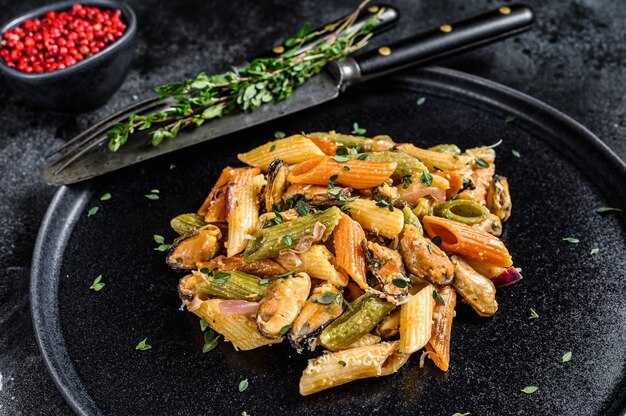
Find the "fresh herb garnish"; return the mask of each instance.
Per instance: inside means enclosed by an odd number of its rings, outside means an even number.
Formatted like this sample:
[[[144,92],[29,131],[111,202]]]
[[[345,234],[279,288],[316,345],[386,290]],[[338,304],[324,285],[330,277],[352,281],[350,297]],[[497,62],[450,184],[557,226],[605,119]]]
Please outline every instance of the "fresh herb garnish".
[[[423,185],[428,187],[432,185],[433,178],[432,176],[429,172],[425,171],[423,171],[420,180]]]
[[[407,281],[403,279],[397,278],[399,279],[393,279],[392,282],[393,285],[399,288],[405,288],[409,285]]]
[[[590,251],[589,255],[591,256],[595,255],[599,252],[599,248],[594,248]]]
[[[350,167],[346,165],[345,165],[341,168],[345,171],[350,171]]]
[[[275,139],[280,140],[285,138],[287,134],[281,131],[276,131],[274,134]]]
[[[317,298],[316,302],[318,303],[327,305],[333,303],[337,297],[337,293],[331,292],[327,292]]]
[[[274,211],[275,217],[274,216],[273,221],[275,224],[279,224],[283,222],[283,218],[279,211]]]
[[[155,193],[152,193],[144,195],[147,199],[152,200],[157,200],[159,199],[159,195]]]
[[[249,384],[248,379],[243,379],[245,380],[240,381],[238,385],[238,390],[239,392],[243,392],[248,388]]]
[[[177,166],[173,163],[172,162],[169,166],[169,170],[174,170],[176,167]]]
[[[210,277],[213,276],[213,272],[218,269],[217,268],[217,267],[210,269],[207,267],[201,267],[199,271],[204,274]]]
[[[419,106],[423,105],[426,101],[426,98],[422,96],[423,97],[418,98],[417,103],[418,107]]]
[[[333,174],[335,175],[330,176],[328,182],[329,183],[333,183],[337,180],[339,176],[338,174]]]
[[[455,413],[451,416],[468,416],[470,415],[469,411],[468,413],[457,413],[459,412]]]
[[[536,386],[527,386],[520,390],[523,392],[527,394],[531,394],[535,393],[538,389],[538,387]]]
[[[294,194],[294,195],[286,200],[287,206],[290,210],[296,204],[298,200],[302,199],[304,196],[301,194]]]
[[[432,297],[437,301],[438,301],[442,304],[445,305],[445,301],[443,298],[437,291],[433,289]]]
[[[282,240],[287,246],[291,247],[293,243],[293,240],[291,236],[289,235],[285,236],[284,236]]]
[[[344,156],[348,155],[348,149],[344,146],[339,146],[336,150],[336,155],[339,156]]]
[[[310,210],[310,208],[308,204],[303,200],[299,200],[297,204],[297,211],[299,215],[303,216],[309,214]]]
[[[98,206],[94,206],[88,210],[87,216],[90,217],[94,216],[97,212],[98,212],[99,208]]]
[[[572,237],[565,237],[561,240],[567,242],[571,244],[577,244],[579,243],[579,239]]]
[[[622,210],[622,209],[610,207],[599,207],[594,211],[599,214],[606,213],[621,212]]]
[[[381,200],[377,202],[376,203],[375,205],[382,208],[386,208],[391,212],[395,211],[393,205],[384,200]]]
[[[442,243],[442,238],[439,236],[434,236],[431,240],[436,246],[440,247]]]
[[[528,319],[530,320],[533,319],[537,319],[539,316],[536,311],[532,308],[529,308],[529,315]]]
[[[164,241],[164,237],[160,235],[154,235],[153,237],[156,243],[159,244],[154,250],[162,252],[168,250],[171,246],[171,244],[165,244]]]
[[[476,158],[478,159],[475,159],[475,163],[478,168],[488,168],[489,166],[489,164],[484,160],[480,158]]]
[[[289,324],[284,326],[280,329],[280,335],[284,335],[291,329],[292,325]]]
[[[95,291],[97,292],[101,290],[105,285],[105,283],[101,282],[102,278],[102,275],[98,275],[94,280],[91,286],[90,285],[90,289]]]
[[[212,330],[210,329],[204,333],[204,344],[202,348],[202,353],[206,353],[211,351],[217,347],[219,342],[219,335],[218,335]]]
[[[365,134],[367,131],[367,130],[359,126],[357,122],[355,122],[354,121],[353,126],[352,134],[361,135]]]
[[[514,149],[510,151],[514,157],[520,158],[521,157],[520,152]]]
[[[269,152],[273,152],[276,148],[276,145],[274,144],[272,144],[269,149]]]
[[[360,155],[359,155],[357,159],[360,160],[364,160],[368,159],[369,154],[368,153],[364,153]]]
[[[144,351],[148,350],[152,348],[147,342],[147,338],[146,338],[139,342],[135,348],[137,350]]]
[[[269,283],[269,279],[260,279],[259,281],[259,285],[267,285]]]
[[[341,360],[337,362],[339,363],[338,364],[344,367],[347,365],[345,361]]]
[[[276,276],[276,279],[286,278],[292,275],[295,271],[296,270],[292,270],[292,271],[287,272],[283,274]]]
[[[105,193],[100,197],[100,201],[105,201],[110,200],[112,196],[109,192]]]
[[[505,122],[507,124],[509,124],[515,121],[516,120],[516,116],[512,115],[508,115],[507,117],[506,115]]]
[[[429,252],[429,254],[432,254],[433,252],[432,248],[432,244],[430,243],[428,243],[427,248]]]
[[[411,184],[412,183],[411,176],[413,175],[408,174],[403,176],[402,176],[401,180],[403,187],[403,189],[407,189]]]
[[[230,277],[230,274],[225,272],[218,272],[214,277],[214,282],[217,284],[223,284],[227,282],[225,281],[228,281]]]
[[[346,156],[332,156],[333,159],[338,162],[346,162],[350,160],[350,157]]]
[[[562,363],[566,363],[570,361],[572,357],[572,353],[571,351],[567,351],[562,357]]]
[[[200,327],[202,332],[203,332],[207,329],[208,325],[207,321],[203,318],[201,318],[199,322]]]

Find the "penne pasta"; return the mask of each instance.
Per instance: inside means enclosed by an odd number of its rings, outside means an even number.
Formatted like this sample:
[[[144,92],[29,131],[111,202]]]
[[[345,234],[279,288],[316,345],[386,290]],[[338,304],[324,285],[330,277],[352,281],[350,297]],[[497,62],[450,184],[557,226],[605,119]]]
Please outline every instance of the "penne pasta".
[[[494,148],[480,147],[474,148],[466,149],[465,154],[475,159],[481,159],[491,165],[495,163],[496,154]]]
[[[334,131],[327,132],[314,132],[307,135],[312,136],[330,141],[331,142],[340,144],[346,147],[353,148],[362,147],[365,142],[368,138],[363,136],[347,135],[338,133]]]
[[[316,156],[322,156],[325,154],[308,138],[301,135],[294,135],[283,139],[269,142],[254,149],[248,152],[239,154],[238,159],[249,165],[260,168],[263,172],[267,171],[271,162],[276,159],[281,159],[290,165],[302,162]]]
[[[310,135],[309,138],[323,153],[327,155],[332,156],[336,155],[336,150],[340,145],[332,142],[324,138],[314,136]]]
[[[326,353],[319,357],[309,360],[308,364],[301,377],[299,389],[301,394],[305,396],[358,379],[383,376],[395,373],[405,364],[409,355],[398,352],[398,341],[394,342],[385,342],[341,351],[333,353]]]
[[[380,336],[369,333],[367,333],[362,336],[353,343],[349,345],[346,349],[350,349],[355,348],[371,345],[377,344],[381,342],[381,338]]]
[[[445,171],[452,171],[461,170],[467,167],[473,161],[472,157],[465,155],[455,155],[419,148],[411,144],[406,143],[395,146],[399,149],[419,159],[427,166],[430,171],[434,171],[438,170]]]
[[[410,295],[408,301],[400,306],[399,351],[403,353],[410,354],[419,350],[427,344],[431,337],[434,302],[433,295],[434,286],[429,284],[414,295]]]
[[[228,213],[227,200],[227,196],[231,188],[235,185],[234,178],[240,183],[244,183],[260,173],[259,168],[233,168],[227,167],[222,172],[215,185],[198,211],[198,215],[205,216],[205,222],[226,222]]]
[[[449,188],[445,190],[446,194],[446,198],[449,199],[454,195],[456,195],[463,187],[463,176],[456,172],[447,171],[443,171],[438,174],[448,180]]]
[[[339,162],[328,156],[321,156],[312,158],[295,166],[290,172],[287,178],[289,182],[296,183],[319,185],[326,185],[332,182],[339,185],[351,187],[355,189],[364,189],[374,187],[379,185],[389,178],[396,168],[396,162],[376,162],[360,160],[348,160],[344,162]],[[337,179],[330,179],[335,176]]]
[[[417,174],[420,175],[427,170],[426,166],[416,158],[402,151],[382,151],[378,152],[374,152],[352,155],[347,155],[352,158],[366,158],[365,160],[380,162],[396,162],[396,168],[391,177],[396,181],[400,181],[404,176]]]
[[[404,216],[401,210],[392,207],[393,211],[385,207],[378,206],[376,201],[360,198],[347,204],[351,217],[365,229],[382,236],[389,238],[396,238],[401,231],[404,225]]]
[[[232,178],[233,186],[229,188],[228,209],[228,240],[225,244],[227,249],[227,256],[231,257],[243,251],[246,247],[249,241],[248,237],[254,233],[256,229],[260,205],[258,196],[265,183],[264,175],[258,175],[249,180],[243,182],[241,178],[236,175]]]
[[[361,242],[367,239],[361,226],[355,221],[345,214],[341,213],[340,218],[334,231],[334,244],[337,264],[346,271],[351,278],[363,289],[369,288],[366,279],[366,271],[365,256],[362,250]]]
[[[502,267],[510,267],[512,264],[512,259],[505,245],[496,237],[486,232],[456,221],[432,216],[425,216],[422,220],[424,228],[432,239],[436,237],[441,238],[441,248],[445,251],[451,252],[495,266]]]
[[[219,306],[224,300],[220,299],[209,299],[196,304],[188,302],[187,305],[188,309],[196,315],[204,319],[211,329],[223,335],[226,341],[231,342],[236,350],[251,350],[263,346],[282,342],[282,338],[274,339],[269,339],[264,337],[259,333],[254,319],[245,315],[237,314],[230,314],[226,315],[221,312]]]
[[[495,171],[495,165],[491,165],[487,168],[474,170],[471,175],[471,179],[475,189],[468,189],[463,191],[458,194],[458,199],[465,199],[473,201],[482,205],[488,204],[486,200],[488,191],[492,182]]]
[[[348,277],[344,270],[340,271],[335,256],[323,245],[313,245],[306,251],[298,255],[302,263],[300,270],[310,275],[311,277],[329,281],[329,282],[338,287],[345,287],[348,283]]]
[[[435,301],[433,316],[432,335],[426,346],[426,350],[430,352],[429,358],[433,360],[436,366],[443,371],[447,371],[449,367],[450,353],[450,343],[452,326],[452,322],[455,314],[456,296],[455,290],[449,286],[443,286],[435,289],[443,301],[443,304],[440,300]]]

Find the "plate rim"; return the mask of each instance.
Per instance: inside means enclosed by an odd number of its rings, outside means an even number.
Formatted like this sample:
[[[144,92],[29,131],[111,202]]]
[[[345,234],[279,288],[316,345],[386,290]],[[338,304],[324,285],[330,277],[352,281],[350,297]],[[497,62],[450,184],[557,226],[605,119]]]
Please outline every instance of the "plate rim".
[[[57,213],[71,195],[74,207],[82,205],[75,202],[91,197],[94,180],[81,183],[62,187],[57,190],[46,211],[38,232],[31,263],[29,296],[31,317],[36,341],[47,371],[61,395],[75,414],[82,415],[102,414],[80,380],[71,360],[64,363],[59,362],[59,355],[69,357],[61,330],[58,309],[58,261],[49,262],[46,253],[55,252],[71,234],[77,218],[83,210],[70,211],[60,222]],[[415,82],[416,77],[430,85],[445,85],[446,89],[481,100],[495,107],[505,108],[514,114],[534,114],[535,118],[523,120],[535,125],[537,129],[546,131],[546,125],[553,128],[552,135],[556,134],[556,130],[565,128],[580,141],[585,142],[598,152],[599,159],[609,162],[615,173],[613,177],[626,178],[626,162],[592,132],[573,118],[540,100],[512,88],[479,76],[448,68],[433,66],[390,77],[397,82]],[[615,393],[621,392],[622,400],[611,404],[606,410],[607,414],[626,415],[626,374],[621,384],[615,387]],[[42,293],[52,294],[47,301],[47,308],[42,303]],[[607,195],[607,185],[593,181]],[[56,271],[54,279],[46,278],[46,272]],[[576,153],[582,151],[573,145],[567,150]],[[49,237],[52,230],[61,232],[53,238]],[[539,124],[537,118],[543,120]]]

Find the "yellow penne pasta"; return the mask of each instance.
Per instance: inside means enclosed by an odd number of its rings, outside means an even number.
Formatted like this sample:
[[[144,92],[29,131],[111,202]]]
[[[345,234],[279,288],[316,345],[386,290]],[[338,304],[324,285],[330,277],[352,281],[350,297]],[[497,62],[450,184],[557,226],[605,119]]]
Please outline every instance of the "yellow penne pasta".
[[[404,224],[404,216],[401,210],[397,209],[389,210],[388,207],[382,207],[377,205],[376,201],[360,198],[348,204],[350,215],[356,221],[364,228],[372,232],[388,238],[395,238],[402,231]]]
[[[435,171],[439,170],[444,171],[451,171],[463,169],[473,161],[472,157],[467,155],[455,155],[419,148],[411,144],[406,143],[395,146],[399,149],[419,159],[427,166],[430,171]]]
[[[432,335],[426,346],[426,350],[430,352],[429,356],[441,370],[447,371],[449,367],[450,351],[450,342],[453,317],[454,319],[456,300],[456,291],[450,286],[442,286],[435,289],[444,302],[436,301],[433,312],[433,316]]]
[[[346,349],[350,349],[355,348],[372,345],[376,344],[381,342],[381,337],[370,333],[366,333],[368,334],[365,334],[353,343],[349,345]]]
[[[271,162],[276,159],[281,159],[290,165],[302,162],[316,156],[322,156],[325,154],[308,138],[301,135],[294,135],[284,139],[269,142],[254,149],[248,152],[239,154],[238,159],[251,166],[259,167],[262,171],[266,172]]]
[[[432,239],[437,236],[441,238],[441,248],[445,251],[452,252],[463,256],[481,261],[494,266],[503,267],[510,267],[512,264],[512,259],[505,245],[496,237],[484,231],[480,230],[459,222],[443,218],[431,216],[423,216],[422,222],[426,231]]]
[[[339,162],[328,156],[321,156],[312,158],[295,166],[290,172],[287,178],[289,182],[318,185],[326,185],[333,178],[333,182],[339,185],[351,187],[355,189],[364,189],[374,187],[380,185],[392,175],[397,166],[396,162],[378,162],[363,160],[348,160],[343,162]]]
[[[307,367],[304,371],[300,381],[300,394],[305,396],[359,379],[389,375],[395,372],[405,364],[409,355],[398,352],[398,341],[394,342],[385,342],[332,353],[326,353],[321,356],[309,361]]]
[[[259,333],[254,318],[239,314],[230,314],[226,315],[221,312],[219,306],[224,300],[220,299],[211,299],[199,302],[188,302],[187,305],[191,312],[204,319],[213,330],[223,335],[226,341],[230,341],[237,350],[249,350],[263,346],[282,342],[282,337],[275,339],[269,339],[264,337]]]
[[[313,245],[306,251],[298,255],[302,263],[300,270],[310,275],[311,277],[329,281],[329,282],[338,287],[345,287],[348,282],[348,276],[345,272],[337,270],[339,269],[335,256],[323,245]]]
[[[474,148],[466,149],[465,154],[475,159],[481,159],[489,164],[493,164],[495,162],[496,154],[494,149],[485,147],[478,147]]]
[[[366,268],[365,257],[361,247],[361,242],[366,239],[365,233],[360,225],[349,217],[342,213],[338,222],[333,232],[334,236],[334,245],[337,264],[346,271],[351,278],[363,289],[369,288],[366,279]]]
[[[226,244],[227,250],[227,256],[233,256],[243,251],[246,247],[252,235],[256,230],[259,208],[260,207],[258,195],[265,182],[263,175],[258,175],[246,182],[242,183],[238,183],[229,189],[230,194],[228,212],[228,240]],[[232,180],[237,181],[236,177]]]
[[[415,352],[422,348],[427,344],[431,337],[432,323],[434,303],[433,295],[434,286],[429,284],[414,295],[410,295],[408,302],[401,305],[400,316],[400,328],[399,333],[400,337],[399,346],[399,351],[408,354]]]

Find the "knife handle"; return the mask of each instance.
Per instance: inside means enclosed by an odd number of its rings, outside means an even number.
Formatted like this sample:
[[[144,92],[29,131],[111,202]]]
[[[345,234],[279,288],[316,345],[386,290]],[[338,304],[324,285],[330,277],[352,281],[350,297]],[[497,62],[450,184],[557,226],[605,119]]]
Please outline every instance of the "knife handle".
[[[370,17],[377,14],[372,31],[375,35],[383,32],[395,26],[400,16],[399,11],[394,7],[384,4],[375,4],[367,7],[358,16],[353,25],[354,29],[358,29],[366,23]],[[270,50],[255,57],[260,58],[275,57],[285,52],[289,47],[285,41],[275,46]],[[308,49],[324,37],[329,35],[327,33],[316,36],[310,39],[299,48],[297,53]],[[322,32],[327,24],[310,31],[313,32]],[[343,16],[340,21],[348,16]]]
[[[344,80],[348,83],[362,81],[415,65],[422,64],[453,55],[518,33],[529,29],[535,19],[531,7],[519,4],[506,6],[456,23],[442,25],[437,28],[367,52],[354,58],[359,68],[352,68],[349,78]]]

